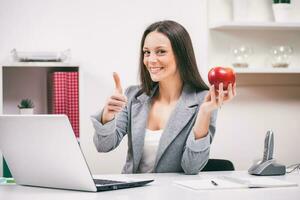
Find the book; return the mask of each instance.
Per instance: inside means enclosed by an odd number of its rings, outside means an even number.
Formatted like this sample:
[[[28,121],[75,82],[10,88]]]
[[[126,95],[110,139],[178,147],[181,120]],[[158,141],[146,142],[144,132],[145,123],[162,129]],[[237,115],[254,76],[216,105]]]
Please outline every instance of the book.
[[[67,101],[66,103],[67,95],[67,85],[66,87],[67,76],[66,72],[54,72],[52,75],[52,112],[50,113],[57,114],[67,114],[67,107],[66,109]]]
[[[78,72],[67,72],[67,107],[67,114],[68,116],[76,137],[79,137],[79,99],[78,76]]]
[[[8,177],[12,177],[12,175],[6,161],[5,160],[3,156],[3,177],[10,178]]]
[[[287,187],[298,186],[298,184],[296,183],[280,180],[274,178],[266,177],[252,177],[242,178],[230,176],[222,176],[213,178],[206,179],[194,180],[174,181],[175,184],[179,185],[195,190],[209,190],[228,189],[232,189],[253,188],[260,188],[281,187]]]
[[[50,108],[52,114],[66,114],[69,119],[74,132],[77,138],[79,137],[79,87],[78,72],[53,72],[50,77],[51,81],[50,94],[51,98],[50,103],[51,107]]]

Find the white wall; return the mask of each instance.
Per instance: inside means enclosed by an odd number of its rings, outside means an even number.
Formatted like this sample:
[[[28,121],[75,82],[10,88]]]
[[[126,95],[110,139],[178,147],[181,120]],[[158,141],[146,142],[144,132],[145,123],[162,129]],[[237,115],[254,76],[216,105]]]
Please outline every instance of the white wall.
[[[34,103],[35,108],[34,111],[35,114],[45,114],[48,112],[47,105],[47,68],[25,68],[15,67],[11,68],[5,67],[3,71],[3,114],[14,114],[19,112],[17,105],[19,105],[20,101],[25,98],[30,98]]]
[[[299,163],[300,159],[299,148],[300,134],[299,136],[300,128],[299,122],[300,116],[300,86],[279,86],[275,87],[269,86],[244,86],[238,88],[238,96],[229,104],[223,106],[219,112],[217,124],[217,134],[211,148],[211,155],[218,158],[223,157],[230,159],[235,163],[238,169],[248,169],[253,160],[261,158],[263,153],[264,138],[267,130],[272,129],[275,135],[275,142],[274,155],[275,159],[287,165],[295,163]]]
[[[143,30],[151,23],[158,20],[169,19],[176,20],[186,27],[192,37],[198,63],[204,75],[206,71],[207,55],[206,5],[204,0],[190,0],[186,1],[174,0],[165,1],[157,0],[150,1],[138,0],[119,1],[115,0],[108,1],[90,0],[46,0],[42,1],[32,0],[21,1],[17,0],[0,0],[0,62],[9,62],[9,51],[14,48],[23,51],[39,51],[64,50],[71,47],[73,62],[80,63],[81,71],[81,145],[93,173],[116,173],[120,172],[125,160],[127,143],[126,138],[121,144],[119,148],[108,154],[97,153],[92,143],[93,129],[89,117],[103,106],[106,99],[111,93],[113,89],[112,72],[115,71],[119,72],[124,87],[137,83],[137,73],[139,44]],[[275,151],[282,160],[287,163],[295,162],[300,160],[299,155],[291,151],[296,147],[295,139],[300,141],[295,132],[300,130],[299,124],[293,124],[299,111],[299,93],[295,95],[292,89],[282,88],[274,96],[282,98],[270,104],[270,99],[262,97],[262,93],[253,92],[254,88],[239,88],[239,94],[245,94],[239,96],[230,104],[223,107],[219,114],[218,123],[218,131],[212,149],[212,157],[229,158],[233,160],[238,169],[247,169],[252,159],[261,156],[264,133],[268,128],[272,128],[276,131],[275,140],[278,147]],[[274,125],[274,117],[270,118],[275,112],[271,106],[276,106],[281,113],[284,112],[290,117],[286,118],[275,118],[276,127]],[[252,95],[256,96],[250,102],[246,101],[245,97]],[[283,146],[288,146],[292,153],[287,154]],[[284,105],[286,100],[290,102],[292,98],[292,104]],[[216,12],[223,9],[221,7],[216,7]],[[283,97],[280,92],[287,91]],[[261,124],[262,119],[267,123]],[[265,90],[262,86],[259,91]],[[211,56],[215,52],[209,52]]]
[[[2,175],[3,171],[2,167],[3,169],[3,165],[2,160],[0,155],[0,178]],[[3,105],[3,95],[1,91],[0,93],[0,105],[2,105]],[[0,113],[4,113],[3,112],[2,106],[0,106]],[[2,77],[2,68],[0,68],[0,77]],[[2,81],[0,81],[0,87],[1,89],[3,84]],[[0,154],[1,156],[1,152],[0,150]]]

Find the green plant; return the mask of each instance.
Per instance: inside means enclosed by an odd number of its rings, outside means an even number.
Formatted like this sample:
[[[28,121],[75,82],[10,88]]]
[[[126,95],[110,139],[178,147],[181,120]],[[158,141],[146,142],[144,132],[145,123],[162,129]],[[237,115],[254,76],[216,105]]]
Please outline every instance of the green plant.
[[[289,4],[291,3],[291,0],[273,0],[273,3],[276,4],[280,4],[284,3]]]
[[[19,105],[18,104],[18,108],[22,109],[23,108],[34,108],[34,104],[32,100],[30,99],[22,99]]]

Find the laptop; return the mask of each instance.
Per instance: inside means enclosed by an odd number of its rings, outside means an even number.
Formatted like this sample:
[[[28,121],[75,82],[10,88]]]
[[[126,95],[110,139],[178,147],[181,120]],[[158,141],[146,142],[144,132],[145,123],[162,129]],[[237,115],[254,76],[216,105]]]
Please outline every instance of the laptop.
[[[0,149],[17,184],[21,185],[42,187],[75,190],[96,192],[142,186],[154,180],[117,181],[113,180],[100,179],[94,180],[77,140],[75,136],[68,118],[66,115],[0,115]]]

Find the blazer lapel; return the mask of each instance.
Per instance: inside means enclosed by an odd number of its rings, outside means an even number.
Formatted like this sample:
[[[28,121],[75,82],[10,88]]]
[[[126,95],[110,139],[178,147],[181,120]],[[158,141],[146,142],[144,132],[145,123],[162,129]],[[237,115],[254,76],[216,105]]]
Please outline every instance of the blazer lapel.
[[[154,168],[155,169],[160,159],[167,148],[181,131],[188,123],[197,110],[197,106],[199,103],[199,99],[197,99],[197,95],[196,94],[188,85],[184,85],[182,93],[178,103],[177,104],[175,108],[172,112],[166,126],[165,125],[164,131],[161,137],[159,145],[157,152]]]

